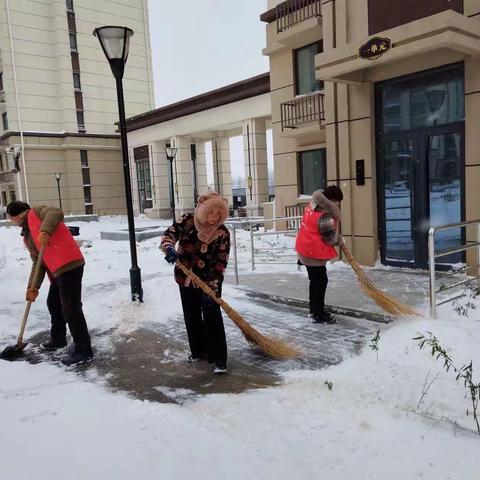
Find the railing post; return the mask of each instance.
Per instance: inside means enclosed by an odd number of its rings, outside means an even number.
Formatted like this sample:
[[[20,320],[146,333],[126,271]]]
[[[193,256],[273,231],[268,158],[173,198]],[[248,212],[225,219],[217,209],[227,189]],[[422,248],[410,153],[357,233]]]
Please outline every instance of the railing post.
[[[254,245],[253,226],[252,222],[250,220],[249,224],[250,230],[250,234],[251,254],[251,266],[253,272],[255,269],[255,260]]]
[[[435,239],[434,241],[435,228],[430,228],[428,235],[428,245],[429,267],[429,277],[430,299],[430,315],[432,319],[436,319],[436,286],[435,263]]]
[[[477,289],[479,289],[480,290],[480,223],[478,224],[477,225],[477,245],[477,256],[477,281]]]
[[[239,285],[238,272],[238,264],[237,245],[236,228],[234,224],[232,224],[233,232],[233,246],[234,266],[234,279],[235,285]]]

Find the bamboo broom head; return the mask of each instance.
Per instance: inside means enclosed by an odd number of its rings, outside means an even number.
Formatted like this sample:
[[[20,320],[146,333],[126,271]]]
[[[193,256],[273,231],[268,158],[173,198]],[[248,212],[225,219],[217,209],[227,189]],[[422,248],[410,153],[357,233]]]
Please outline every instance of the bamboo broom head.
[[[200,288],[220,305],[229,317],[242,332],[245,338],[248,342],[257,346],[268,356],[272,358],[281,360],[288,359],[297,358],[301,356],[300,351],[279,339],[268,337],[260,333],[253,327],[236,311],[226,302],[215,294],[211,288],[194,273],[179,261],[175,264],[193,281],[196,286]]]
[[[395,316],[411,316],[422,317],[419,313],[410,307],[403,304],[394,298],[379,290],[366,274],[361,266],[358,262],[352,255],[345,244],[341,248],[347,260],[347,261],[355,272],[364,292],[377,303],[376,304],[389,313]]]

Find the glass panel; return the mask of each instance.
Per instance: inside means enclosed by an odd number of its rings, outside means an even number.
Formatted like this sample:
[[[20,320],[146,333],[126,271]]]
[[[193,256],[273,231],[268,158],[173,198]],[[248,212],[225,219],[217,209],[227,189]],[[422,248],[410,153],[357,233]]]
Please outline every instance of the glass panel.
[[[87,205],[88,204],[92,203],[91,194],[91,188],[89,187],[85,187],[83,188],[84,192],[84,201]]]
[[[413,145],[411,140],[397,140],[384,143],[383,150],[384,172],[385,218],[385,230],[386,234],[385,255],[387,261],[408,262],[414,262],[414,245],[412,227],[412,190],[413,178],[412,174],[413,158]]]
[[[383,110],[382,125],[383,133],[408,130],[452,123],[464,120],[464,81],[462,69],[457,69],[426,76],[385,84],[382,89]]]
[[[314,56],[321,52],[321,43],[316,43],[302,48],[295,51],[296,65],[296,94],[298,95],[311,93],[323,89],[323,82],[316,80],[315,75]]]
[[[427,137],[427,148],[429,175],[430,227],[460,222],[462,218],[461,197],[461,149],[462,135],[458,133],[450,133]],[[441,251],[455,248],[463,244],[461,228],[438,232],[435,236],[436,250]],[[459,253],[440,258],[438,262],[450,264],[462,262],[462,254]]]
[[[82,173],[83,185],[90,185],[90,172],[89,168],[84,168],[86,167],[82,168]]]
[[[73,72],[73,78],[74,88],[80,90],[81,88],[80,78],[80,74],[76,72]]]
[[[77,50],[77,42],[76,35],[75,33],[71,33],[69,34],[70,42],[70,48],[71,50],[76,52]]]
[[[316,190],[326,188],[326,149],[320,149],[300,153],[300,166],[301,188],[301,194],[306,195],[311,195]]]

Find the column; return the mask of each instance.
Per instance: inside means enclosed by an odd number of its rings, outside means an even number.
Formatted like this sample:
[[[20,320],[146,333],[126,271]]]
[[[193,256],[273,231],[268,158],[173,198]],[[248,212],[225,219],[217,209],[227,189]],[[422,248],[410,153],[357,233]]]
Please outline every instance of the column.
[[[266,140],[266,121],[263,119],[251,119],[244,123],[243,128],[244,158],[245,162],[246,195],[247,199],[247,216],[263,215],[263,209],[261,204],[268,201],[268,170]]]
[[[232,190],[232,182],[229,137],[218,133],[212,143],[214,179],[214,183],[216,191],[223,196],[228,199],[230,207],[233,205]]]
[[[174,182],[175,208],[176,219],[179,219],[184,213],[193,212],[195,206],[193,182],[193,167],[191,155],[191,142],[190,137],[176,136],[171,139],[171,145],[176,147],[177,151],[173,166]]]
[[[196,154],[196,162],[195,160],[196,168],[197,192],[199,196],[208,192],[207,171],[206,159],[205,148],[205,142],[200,140],[195,140]]]

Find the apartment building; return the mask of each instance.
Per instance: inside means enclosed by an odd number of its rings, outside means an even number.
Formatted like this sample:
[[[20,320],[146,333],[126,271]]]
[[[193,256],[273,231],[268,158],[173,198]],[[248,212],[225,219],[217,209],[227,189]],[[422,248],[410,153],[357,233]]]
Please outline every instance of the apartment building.
[[[363,264],[372,265],[378,262],[388,265],[425,269],[428,263],[427,240],[429,227],[480,218],[480,62],[480,0],[405,0],[398,2],[379,0],[268,0],[268,9],[260,18],[266,25],[266,47],[263,52],[270,60],[273,139],[275,168],[276,214],[280,216],[300,213],[314,190],[334,183],[342,188],[345,197],[342,207],[341,231],[355,255]],[[473,228],[465,233],[460,229],[440,233],[436,239],[440,250],[454,249],[466,241],[476,242],[476,233]],[[465,261],[462,252],[441,258],[441,263],[449,265]],[[471,249],[467,258],[470,264],[478,263]]]
[[[120,142],[115,124],[118,120],[118,113],[115,81],[97,39],[92,34],[93,28],[104,25],[126,25],[134,30],[124,80],[126,114],[132,116],[150,109],[154,106],[147,0],[0,0],[0,202],[2,206],[15,199],[22,199],[31,203],[61,204],[65,212],[80,213],[116,214],[125,212],[125,197]]]

